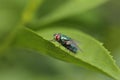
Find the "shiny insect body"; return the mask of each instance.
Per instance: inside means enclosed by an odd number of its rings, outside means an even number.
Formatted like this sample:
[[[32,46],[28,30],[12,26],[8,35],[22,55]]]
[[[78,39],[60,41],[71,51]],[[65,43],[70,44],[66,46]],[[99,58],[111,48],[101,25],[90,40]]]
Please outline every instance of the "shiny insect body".
[[[65,35],[60,33],[56,33],[55,35],[54,33],[54,39],[67,49],[72,52],[75,53],[77,53],[78,49],[78,47],[74,41],[69,37]]]

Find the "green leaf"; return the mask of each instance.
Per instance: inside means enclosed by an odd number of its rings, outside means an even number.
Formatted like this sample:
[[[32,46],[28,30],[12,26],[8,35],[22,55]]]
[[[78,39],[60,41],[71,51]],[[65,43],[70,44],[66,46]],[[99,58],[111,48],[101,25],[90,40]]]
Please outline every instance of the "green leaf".
[[[77,30],[64,28],[53,28],[42,30],[38,32],[35,32],[29,29],[25,28],[19,32],[13,44],[14,47],[20,48],[31,49],[38,52],[42,54],[45,54],[61,60],[72,63],[77,64],[83,67],[84,67],[101,72],[110,76],[117,80],[120,80],[120,71],[119,69],[112,58],[112,57],[107,50],[103,47],[102,43],[99,42],[88,35],[83,33],[83,32]],[[70,52],[63,47],[62,46],[58,47],[58,44],[50,41],[53,37],[52,35],[55,33],[59,33],[58,32],[65,34],[76,40],[80,42],[78,45],[81,49],[83,51],[78,51],[78,53],[76,54],[72,54],[74,53]]]
[[[36,19],[32,21],[33,22],[28,25],[33,28],[35,28],[29,25],[33,25],[39,27],[46,25],[50,23],[52,23],[58,21],[62,19],[64,19],[71,16],[85,12],[91,9],[95,8],[100,5],[106,2],[108,0],[67,0],[61,1],[59,0],[55,1],[53,0],[49,2],[49,0],[46,0],[43,6],[41,6],[36,16],[37,20]],[[59,3],[55,3],[58,1]],[[57,6],[55,5],[57,4]],[[53,8],[54,6],[54,10]],[[59,5],[61,6],[58,6]]]
[[[2,49],[3,50],[4,47],[10,43],[8,42],[11,42],[14,35],[14,31],[15,33],[17,26],[18,28],[18,24],[21,22],[21,18],[23,17],[21,17],[25,7],[28,0],[24,1],[25,0],[0,0],[0,53]]]
[[[16,35],[16,32],[20,30],[19,29],[23,26],[20,25],[26,24],[25,23],[30,21],[32,19],[33,15],[33,14],[35,11],[37,7],[41,1],[41,0],[17,0],[19,1],[13,0],[10,1],[6,0],[0,0],[0,22],[1,20],[0,27],[0,53],[4,53],[2,52],[5,51],[9,46]]]

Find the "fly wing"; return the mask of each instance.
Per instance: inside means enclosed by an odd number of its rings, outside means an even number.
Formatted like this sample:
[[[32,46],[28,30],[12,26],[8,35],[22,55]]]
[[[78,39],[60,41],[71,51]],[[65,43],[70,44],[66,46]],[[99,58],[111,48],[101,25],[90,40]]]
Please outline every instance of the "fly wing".
[[[74,46],[78,48],[77,49],[81,51],[82,52],[81,48],[78,46],[79,42],[72,39],[70,40],[70,44],[76,45]]]

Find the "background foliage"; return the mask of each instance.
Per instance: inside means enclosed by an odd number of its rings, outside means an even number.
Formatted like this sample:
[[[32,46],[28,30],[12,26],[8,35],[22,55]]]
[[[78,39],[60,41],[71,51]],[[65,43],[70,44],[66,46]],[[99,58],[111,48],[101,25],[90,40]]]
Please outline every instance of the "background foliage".
[[[11,1],[5,0],[0,0],[0,22],[1,20],[0,27],[0,66],[0,79],[3,80],[57,80],[109,80],[113,80],[110,76],[106,76],[105,74],[98,71],[89,70],[92,68],[87,69],[82,66],[75,65],[58,60],[42,54],[50,53],[56,53],[54,52],[58,50],[62,53],[61,47],[57,49],[53,50],[54,48],[53,44],[50,42],[45,40],[49,40],[53,38],[52,37],[51,33],[56,29],[56,31],[61,31],[58,29],[62,28],[61,32],[62,31],[67,33],[67,29],[73,29],[73,33],[74,31],[75,33],[76,29],[85,33],[90,35],[99,41],[103,43],[106,48],[111,52],[110,55],[112,55],[114,60],[116,60],[116,64],[120,67],[120,57],[119,59],[120,53],[119,55],[120,49],[120,39],[119,37],[120,33],[120,29],[119,25],[120,17],[119,15],[120,13],[119,9],[120,5],[120,1],[118,0],[109,1],[103,0],[9,0]],[[112,68],[108,66],[110,65],[115,61],[111,61],[105,67]],[[27,29],[34,33],[30,33],[26,32],[22,29]],[[47,46],[43,44],[49,44],[50,49],[46,48]],[[108,58],[106,59],[102,57],[103,59],[104,60],[100,62],[104,62],[109,59]],[[76,35],[72,35],[68,34],[74,38],[75,38]],[[120,74],[113,74],[115,73],[111,74],[114,75],[119,76]],[[37,37],[33,35],[37,33]],[[72,62],[72,58],[68,58],[67,60],[71,59]],[[80,45],[84,44],[85,43],[80,43]],[[38,38],[37,39],[38,36],[43,36]],[[88,47],[92,47],[89,44]],[[103,73],[106,69],[102,71]],[[92,56],[87,56],[90,57],[94,57]],[[86,62],[89,64],[89,61]],[[63,51],[67,51],[65,50],[63,49]],[[89,53],[90,55],[93,53]],[[53,54],[50,55],[52,55],[54,58]],[[59,57],[58,54],[57,57]],[[109,73],[106,74],[109,75]],[[18,47],[21,46],[23,47]],[[80,54],[83,55],[85,54]],[[100,63],[95,63],[98,64]]]

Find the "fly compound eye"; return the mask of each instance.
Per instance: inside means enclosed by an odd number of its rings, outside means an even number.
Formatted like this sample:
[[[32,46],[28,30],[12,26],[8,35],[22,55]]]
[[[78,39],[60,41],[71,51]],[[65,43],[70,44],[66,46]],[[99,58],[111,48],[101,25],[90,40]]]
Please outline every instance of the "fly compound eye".
[[[55,37],[58,42],[60,39],[60,35],[58,33]]]

